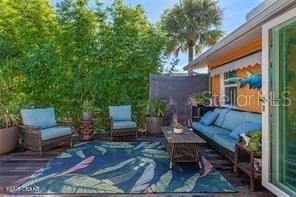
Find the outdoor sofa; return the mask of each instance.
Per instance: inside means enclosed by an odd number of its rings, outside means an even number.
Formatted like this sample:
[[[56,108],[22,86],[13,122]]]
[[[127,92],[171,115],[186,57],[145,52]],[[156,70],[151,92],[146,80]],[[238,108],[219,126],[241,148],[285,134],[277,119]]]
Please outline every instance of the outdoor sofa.
[[[193,122],[192,126],[194,131],[200,136],[208,142],[211,146],[231,160],[233,163],[234,161],[235,149],[235,145],[238,140],[238,136],[234,137],[232,132],[238,129],[240,133],[245,133],[252,130],[261,130],[261,123],[262,119],[261,114],[239,111],[226,108],[216,108],[212,111],[218,114],[216,120],[210,125],[206,125],[201,121]]]

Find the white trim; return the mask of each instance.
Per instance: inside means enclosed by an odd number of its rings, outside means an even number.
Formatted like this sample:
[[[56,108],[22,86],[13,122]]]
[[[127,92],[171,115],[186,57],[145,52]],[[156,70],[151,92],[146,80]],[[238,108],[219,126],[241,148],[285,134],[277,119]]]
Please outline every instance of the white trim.
[[[261,58],[262,60],[262,53],[261,51],[245,57],[231,62],[218,67],[213,69],[209,71],[210,75],[210,76],[214,76],[218,74],[223,74],[226,72],[227,72],[240,69],[262,63]]]
[[[269,67],[270,53],[269,55],[270,36],[269,31],[273,28],[295,17],[296,17],[296,8],[293,9],[286,13],[270,21],[262,26],[262,39],[263,43],[262,52],[262,59],[263,87],[262,92],[265,97],[263,105],[265,109],[262,114],[263,114],[262,119],[262,177],[262,184],[276,195],[284,197],[284,196],[290,196],[270,182],[270,167],[271,163],[270,152],[270,128],[269,124],[270,106],[270,100],[268,96],[270,92],[269,81],[270,78],[269,73]]]

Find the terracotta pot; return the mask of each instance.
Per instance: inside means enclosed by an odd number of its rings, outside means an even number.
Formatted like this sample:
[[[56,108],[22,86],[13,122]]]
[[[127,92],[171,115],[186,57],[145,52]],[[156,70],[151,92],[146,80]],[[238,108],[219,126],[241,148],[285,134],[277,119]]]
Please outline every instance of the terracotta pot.
[[[89,112],[83,112],[82,115],[82,120],[87,121],[93,120],[92,119],[92,114]]]
[[[153,134],[160,134],[161,132],[161,127],[163,126],[164,120],[163,118],[150,117],[146,117],[146,122],[148,133]]]
[[[0,154],[3,154],[8,153],[14,150],[16,147],[18,139],[19,132],[18,131],[18,127],[9,127],[11,128],[6,128],[0,129]]]

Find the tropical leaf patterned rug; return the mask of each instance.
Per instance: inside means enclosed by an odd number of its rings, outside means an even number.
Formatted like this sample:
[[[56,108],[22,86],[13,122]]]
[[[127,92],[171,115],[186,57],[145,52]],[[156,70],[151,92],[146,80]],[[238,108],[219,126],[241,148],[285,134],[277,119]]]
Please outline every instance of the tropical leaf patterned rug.
[[[169,170],[169,162],[168,155],[162,142],[134,142],[130,143],[120,142],[91,142],[78,144],[64,152],[51,162],[31,176],[19,183],[15,188],[15,192],[46,193],[154,193],[163,192],[168,193],[173,192],[177,192],[181,193],[186,192],[202,193],[217,192],[235,192],[235,190],[229,182],[201,155],[202,168],[200,169],[195,165],[189,165],[175,164],[172,170]]]

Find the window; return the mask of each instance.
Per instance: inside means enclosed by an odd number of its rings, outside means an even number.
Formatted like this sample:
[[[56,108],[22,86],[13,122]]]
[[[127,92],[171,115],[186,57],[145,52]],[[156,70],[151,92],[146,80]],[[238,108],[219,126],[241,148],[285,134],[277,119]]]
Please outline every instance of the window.
[[[236,75],[236,71],[232,71],[224,73],[224,80],[225,96],[226,96],[225,103],[223,104],[228,105],[234,107],[238,106],[237,105],[237,87],[238,79]]]

